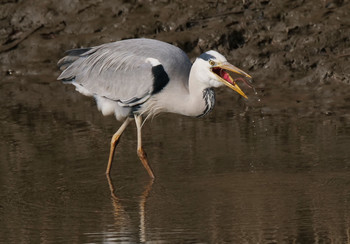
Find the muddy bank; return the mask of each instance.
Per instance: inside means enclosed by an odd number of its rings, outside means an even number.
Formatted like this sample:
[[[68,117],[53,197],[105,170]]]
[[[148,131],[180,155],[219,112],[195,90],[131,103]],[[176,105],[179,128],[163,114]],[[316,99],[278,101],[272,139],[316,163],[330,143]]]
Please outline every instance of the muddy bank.
[[[58,74],[56,63],[66,49],[98,45],[104,43],[128,38],[145,37],[167,41],[182,48],[192,58],[209,49],[215,49],[222,53],[237,66],[250,73],[253,77],[262,102],[256,104],[257,98],[245,103],[259,109],[266,114],[285,113],[289,114],[298,113],[302,115],[334,115],[345,116],[350,107],[350,2],[345,0],[282,1],[273,0],[247,1],[178,1],[81,1],[41,1],[37,0],[25,1],[0,1],[0,37],[1,83],[14,82],[28,76],[43,76],[47,82],[54,82]],[[16,97],[26,96],[23,92]]]

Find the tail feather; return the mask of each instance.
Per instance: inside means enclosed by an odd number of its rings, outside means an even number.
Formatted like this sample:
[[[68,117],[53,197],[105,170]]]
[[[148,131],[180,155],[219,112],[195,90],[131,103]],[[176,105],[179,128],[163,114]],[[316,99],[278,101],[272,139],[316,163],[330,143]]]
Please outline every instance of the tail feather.
[[[82,57],[86,56],[90,54],[89,52],[92,48],[83,48],[79,49],[74,49],[66,51],[65,54],[66,56],[59,60],[57,64],[59,68],[62,72],[58,79],[67,82],[69,82],[74,80],[75,76],[74,71],[72,74],[72,72],[69,68],[70,65]]]
[[[68,66],[81,57],[85,55],[84,54],[91,50],[91,48],[82,48],[78,49],[74,49],[66,51],[65,54],[66,56],[59,60],[57,64],[59,68],[61,71],[65,70]]]
[[[65,52],[65,55],[70,56],[83,56],[83,54],[91,50],[93,48],[79,48],[77,49],[72,49]]]

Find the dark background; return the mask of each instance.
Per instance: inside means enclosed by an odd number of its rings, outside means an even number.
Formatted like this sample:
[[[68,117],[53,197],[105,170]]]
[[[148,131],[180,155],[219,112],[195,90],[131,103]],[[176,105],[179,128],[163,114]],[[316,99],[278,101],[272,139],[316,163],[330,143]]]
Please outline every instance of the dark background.
[[[58,74],[56,66],[57,60],[62,57],[65,50],[74,48],[92,46],[128,38],[147,37],[169,42],[182,48],[192,59],[208,49],[215,49],[225,55],[232,63],[246,71],[254,77],[255,86],[261,91],[262,104],[267,104],[264,113],[296,113],[302,116],[312,116],[336,114],[342,116],[348,111],[350,104],[349,82],[350,74],[350,5],[348,0],[280,1],[258,0],[226,1],[221,0],[203,1],[172,1],[168,0],[158,1],[41,1],[37,0],[17,1],[0,1],[0,55],[2,80],[11,79],[7,76],[24,76],[34,74],[48,75],[48,82],[53,82]]]

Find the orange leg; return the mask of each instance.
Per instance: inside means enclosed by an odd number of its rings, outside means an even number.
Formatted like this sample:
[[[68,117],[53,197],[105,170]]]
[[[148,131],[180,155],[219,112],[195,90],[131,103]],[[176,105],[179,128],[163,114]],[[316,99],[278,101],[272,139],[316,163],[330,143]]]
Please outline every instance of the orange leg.
[[[108,163],[106,171],[106,174],[109,175],[110,173],[111,168],[115,150],[116,147],[119,142],[121,136],[128,125],[132,119],[133,118],[127,118],[118,130],[113,136],[111,140],[110,151]]]
[[[137,145],[137,153],[143,165],[151,178],[155,178],[152,170],[148,163],[147,156],[143,149],[142,144],[141,128],[142,126],[142,117],[137,115],[135,115],[135,119],[137,130],[137,136],[138,140]]]

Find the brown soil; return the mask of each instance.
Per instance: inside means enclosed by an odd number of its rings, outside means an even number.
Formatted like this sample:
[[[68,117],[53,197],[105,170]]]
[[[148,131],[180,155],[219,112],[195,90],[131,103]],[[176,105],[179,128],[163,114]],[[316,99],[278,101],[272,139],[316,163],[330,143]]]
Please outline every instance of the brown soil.
[[[5,82],[19,76],[42,75],[55,82],[57,75],[56,62],[67,49],[97,45],[104,43],[128,38],[145,37],[167,41],[182,48],[192,59],[208,49],[216,49],[227,57],[232,63],[246,71],[254,77],[254,83],[262,100],[259,104],[253,99],[246,103],[252,107],[259,107],[265,114],[284,113],[297,113],[301,115],[336,115],[350,119],[349,111],[350,107],[350,0],[290,0],[286,1],[270,0],[248,0],[236,1],[216,0],[206,1],[190,0],[128,1],[96,0],[84,1],[74,0],[49,1],[33,0],[20,1],[12,0],[2,0],[0,4],[0,39],[1,81]]]

